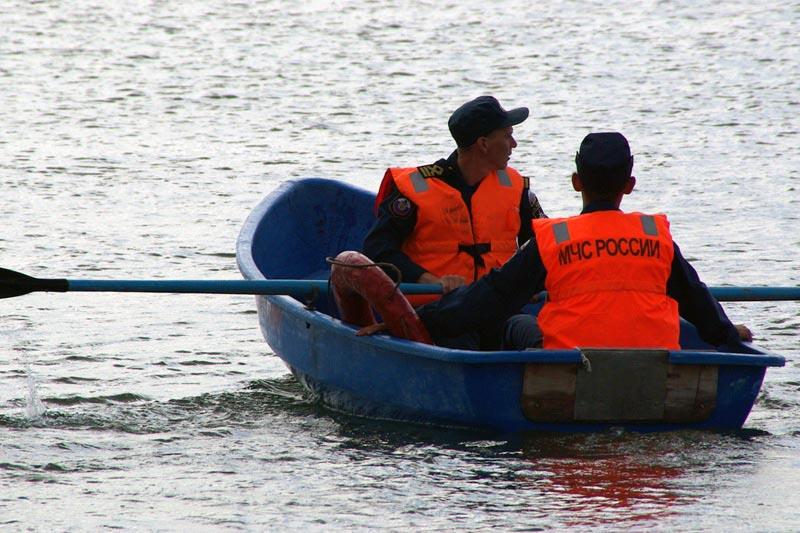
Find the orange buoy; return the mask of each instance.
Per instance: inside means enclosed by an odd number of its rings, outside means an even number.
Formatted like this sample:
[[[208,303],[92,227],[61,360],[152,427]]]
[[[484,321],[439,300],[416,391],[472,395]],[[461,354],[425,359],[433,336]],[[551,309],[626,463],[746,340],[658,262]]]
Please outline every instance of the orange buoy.
[[[396,285],[383,270],[361,253],[354,251],[344,251],[337,255],[331,266],[331,282],[334,296],[342,321],[362,327],[377,324],[373,309],[377,311],[393,336],[433,345],[431,337],[411,305]]]

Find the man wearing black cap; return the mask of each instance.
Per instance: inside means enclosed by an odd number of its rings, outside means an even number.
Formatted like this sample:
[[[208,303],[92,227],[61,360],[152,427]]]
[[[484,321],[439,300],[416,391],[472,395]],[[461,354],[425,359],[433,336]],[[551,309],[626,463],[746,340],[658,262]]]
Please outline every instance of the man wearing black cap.
[[[447,159],[440,159],[434,164],[411,168],[388,168],[376,199],[377,221],[364,240],[363,252],[374,261],[390,263],[399,268],[404,282],[441,283],[445,292],[478,278],[507,260],[532,234],[531,219],[545,216],[535,196],[529,193],[529,181],[508,165],[509,157],[517,144],[513,136],[513,127],[528,118],[528,108],[505,110],[493,96],[481,96],[462,105],[450,117],[448,125],[458,147]],[[438,296],[410,297],[415,306]]]
[[[585,137],[576,156],[577,171],[572,175],[572,186],[582,195],[583,209],[580,215],[568,218],[534,220],[534,237],[505,264],[471,285],[454,290],[437,301],[418,308],[417,312],[437,343],[447,345],[447,341],[480,329],[504,329],[503,344],[508,349],[542,346],[548,348],[602,347],[679,349],[679,316],[694,324],[703,340],[714,346],[752,339],[750,331],[743,325],[734,326],[672,240],[666,216],[660,214],[624,213],[618,209],[623,196],[632,192],[637,180],[631,175],[633,160],[627,140],[619,132],[591,133]],[[532,296],[546,289],[548,298],[536,320],[532,316],[515,314]]]

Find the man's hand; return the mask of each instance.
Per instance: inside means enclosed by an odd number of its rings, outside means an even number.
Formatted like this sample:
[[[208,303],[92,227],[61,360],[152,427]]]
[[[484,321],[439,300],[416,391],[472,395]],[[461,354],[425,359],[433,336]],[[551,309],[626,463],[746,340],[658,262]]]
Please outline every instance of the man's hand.
[[[465,278],[459,275],[445,275],[440,278],[428,272],[427,272],[419,276],[418,283],[425,284],[438,284],[442,285],[443,295],[457,288],[466,284]]]
[[[752,332],[750,331],[748,327],[742,324],[735,324],[734,326],[738,333],[741,340],[747,342],[752,342],[753,338]]]

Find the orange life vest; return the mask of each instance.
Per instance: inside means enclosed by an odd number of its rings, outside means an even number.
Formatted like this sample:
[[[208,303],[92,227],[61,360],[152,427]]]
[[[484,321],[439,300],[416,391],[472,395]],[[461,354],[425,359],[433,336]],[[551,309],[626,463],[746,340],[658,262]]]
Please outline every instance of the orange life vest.
[[[679,349],[679,318],[677,302],[665,293],[674,252],[668,221],[665,215],[626,214],[619,211],[600,211],[569,218],[555,219],[537,219],[532,221],[537,244],[547,273],[545,284],[549,299],[537,318],[544,337],[542,345],[546,348],[606,347]]]
[[[390,168],[386,173],[393,178],[396,188],[417,206],[417,221],[413,231],[402,245],[402,251],[413,261],[429,272],[440,277],[446,275],[462,275],[468,283],[478,279],[491,269],[502,265],[517,249],[517,238],[520,228],[519,208],[525,179],[514,169],[508,167],[488,174],[479,184],[471,199],[471,210],[467,208],[459,191],[434,176],[423,176],[419,168]],[[438,295],[409,297],[414,306],[438,299]]]

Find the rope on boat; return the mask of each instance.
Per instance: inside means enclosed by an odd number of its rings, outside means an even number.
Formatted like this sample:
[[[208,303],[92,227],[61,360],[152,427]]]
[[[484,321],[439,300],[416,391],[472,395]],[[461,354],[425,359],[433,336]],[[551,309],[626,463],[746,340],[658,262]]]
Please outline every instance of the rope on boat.
[[[380,262],[379,263],[373,262],[366,264],[353,264],[340,261],[333,257],[326,257],[326,262],[331,265],[336,265],[341,267],[354,268],[365,268],[378,267],[384,270],[389,269],[396,275],[397,280],[395,283],[395,291],[399,290],[399,287],[402,281],[402,274],[398,267],[392,263]]]

